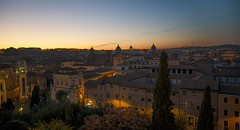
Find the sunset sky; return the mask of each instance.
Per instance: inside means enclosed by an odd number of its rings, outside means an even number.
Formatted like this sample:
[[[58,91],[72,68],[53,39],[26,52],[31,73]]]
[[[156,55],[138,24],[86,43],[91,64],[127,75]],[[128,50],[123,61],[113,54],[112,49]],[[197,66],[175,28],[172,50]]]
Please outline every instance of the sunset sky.
[[[149,49],[154,42],[158,49],[179,47],[183,47],[192,45],[197,46],[203,46],[229,43],[234,44],[240,44],[240,0],[172,0],[168,1],[140,0],[0,0],[0,48],[17,47],[65,48],[91,48],[92,45],[95,49],[115,49],[118,43],[123,49],[127,49],[131,45],[137,49]]]

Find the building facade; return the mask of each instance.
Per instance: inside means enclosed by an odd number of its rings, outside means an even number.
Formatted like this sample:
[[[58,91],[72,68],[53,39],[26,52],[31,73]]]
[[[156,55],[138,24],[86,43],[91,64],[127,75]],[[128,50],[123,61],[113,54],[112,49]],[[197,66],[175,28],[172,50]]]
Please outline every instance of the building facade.
[[[230,130],[239,130],[240,128],[239,126],[240,122],[240,115],[239,117],[240,109],[240,90],[239,86],[235,87],[229,86],[221,86],[219,91],[218,98],[218,108],[219,106],[218,113],[218,129],[221,130],[229,129]]]
[[[66,94],[67,92],[67,98],[70,102],[75,103],[81,102],[83,100],[84,96],[83,76],[83,73],[79,71],[66,70],[62,71],[61,70],[58,72],[53,74],[53,84],[54,85],[50,86],[51,92],[51,99],[57,101],[56,96],[57,92],[60,91],[64,91]]]

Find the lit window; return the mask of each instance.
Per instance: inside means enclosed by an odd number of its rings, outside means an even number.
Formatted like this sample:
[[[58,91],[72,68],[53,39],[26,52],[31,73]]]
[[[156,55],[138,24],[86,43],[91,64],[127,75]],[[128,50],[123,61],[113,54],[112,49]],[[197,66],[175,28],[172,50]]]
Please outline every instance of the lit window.
[[[185,108],[187,108],[187,102],[183,102],[183,103],[182,107]]]
[[[195,96],[196,95],[195,91],[192,91],[192,96]]]

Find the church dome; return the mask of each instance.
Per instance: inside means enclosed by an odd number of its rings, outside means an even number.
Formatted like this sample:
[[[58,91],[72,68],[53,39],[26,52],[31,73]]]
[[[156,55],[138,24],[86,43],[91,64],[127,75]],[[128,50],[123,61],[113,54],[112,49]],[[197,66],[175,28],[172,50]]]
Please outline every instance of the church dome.
[[[133,50],[133,47],[131,46],[130,45],[129,50]]]
[[[156,50],[156,46],[153,44],[151,48],[151,50]]]
[[[93,47],[91,47],[90,52],[90,54],[94,54],[94,50]]]
[[[121,47],[119,45],[116,47],[116,51],[117,55],[119,53],[121,53]]]

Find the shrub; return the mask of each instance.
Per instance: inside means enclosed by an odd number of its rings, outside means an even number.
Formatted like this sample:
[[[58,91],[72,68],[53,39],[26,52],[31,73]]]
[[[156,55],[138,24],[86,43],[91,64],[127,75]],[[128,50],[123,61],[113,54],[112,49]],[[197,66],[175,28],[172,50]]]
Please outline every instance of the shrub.
[[[56,96],[56,98],[59,102],[63,102],[62,103],[67,101],[67,93],[63,91],[62,92],[61,90],[57,92],[55,96]]]
[[[56,118],[63,120],[65,120],[65,105],[67,104],[59,103],[60,104],[54,103],[52,103],[47,106],[45,106],[38,110],[33,116],[33,123],[37,123],[39,121],[44,122],[42,121],[49,122],[50,122],[52,118],[53,119],[58,119]]]
[[[36,123],[34,128],[32,129],[35,130],[42,130],[46,129],[53,130],[71,130],[75,127],[70,127],[70,125],[68,125],[61,120],[57,119],[52,119],[51,122],[47,123],[45,121],[41,122],[39,120],[39,123]]]
[[[139,112],[130,108],[116,108],[118,109],[112,108],[106,108],[106,109],[103,114],[103,116],[93,114],[84,118],[85,125],[84,125],[79,129],[146,129],[150,126],[151,122],[150,118],[148,115],[144,114],[139,114]]]
[[[14,120],[7,122],[2,128],[2,130],[28,130],[28,125],[22,121],[18,120]]]

